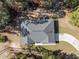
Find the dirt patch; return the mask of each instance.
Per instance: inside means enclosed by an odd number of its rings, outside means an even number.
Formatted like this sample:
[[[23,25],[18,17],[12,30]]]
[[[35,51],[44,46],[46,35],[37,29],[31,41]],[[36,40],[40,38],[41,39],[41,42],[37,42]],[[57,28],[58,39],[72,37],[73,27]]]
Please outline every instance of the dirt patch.
[[[1,35],[6,36],[7,36],[7,37],[9,41],[10,46],[9,44],[10,47],[13,46],[13,43],[18,47],[16,48],[20,47],[20,40],[21,38],[20,33],[16,32],[18,35],[14,34],[10,33],[12,34],[4,32],[2,33],[0,33]]]

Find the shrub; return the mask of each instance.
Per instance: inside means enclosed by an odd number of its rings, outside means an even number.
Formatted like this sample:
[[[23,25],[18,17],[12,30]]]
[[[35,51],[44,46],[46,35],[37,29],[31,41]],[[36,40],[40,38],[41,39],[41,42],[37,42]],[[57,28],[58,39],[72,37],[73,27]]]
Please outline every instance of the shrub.
[[[4,42],[4,39],[1,35],[0,38],[0,42]]]
[[[79,27],[79,8],[76,9],[78,10],[73,11],[71,14],[71,18],[70,22],[74,25]]]

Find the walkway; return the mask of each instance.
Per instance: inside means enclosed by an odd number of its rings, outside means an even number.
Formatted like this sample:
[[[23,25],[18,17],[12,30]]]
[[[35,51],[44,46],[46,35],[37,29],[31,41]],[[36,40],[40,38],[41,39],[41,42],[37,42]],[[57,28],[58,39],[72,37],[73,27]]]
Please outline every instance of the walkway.
[[[77,48],[75,49],[79,51],[79,40],[72,36],[72,35],[65,33],[63,34],[59,34],[59,41],[63,41],[67,42],[73,46],[75,48]]]

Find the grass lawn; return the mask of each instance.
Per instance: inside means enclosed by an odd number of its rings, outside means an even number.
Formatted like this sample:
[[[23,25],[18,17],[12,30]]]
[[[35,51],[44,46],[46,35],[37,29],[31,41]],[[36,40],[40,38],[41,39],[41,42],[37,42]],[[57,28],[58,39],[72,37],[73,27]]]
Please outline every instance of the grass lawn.
[[[77,52],[77,51],[73,46],[68,43],[61,41],[63,42],[58,43],[60,44],[54,45],[44,45],[43,47],[53,51],[56,50],[60,49],[61,50],[63,51],[61,52],[73,53]]]
[[[55,48],[53,49],[57,48],[57,46],[59,47],[58,48],[63,50],[64,51],[70,53],[68,52],[75,53],[77,55],[79,55],[79,53],[73,46],[68,43],[64,42],[61,42],[59,45],[54,46]],[[72,35],[76,38],[79,39],[79,34],[76,33],[67,28],[59,26],[59,32],[62,33],[68,33]],[[49,48],[50,48],[50,47],[49,46]],[[52,49],[52,48],[51,47],[51,49]]]
[[[59,27],[59,32],[62,33],[68,33],[74,36],[75,38],[79,39],[79,34],[76,33],[72,31],[71,30],[64,27]]]

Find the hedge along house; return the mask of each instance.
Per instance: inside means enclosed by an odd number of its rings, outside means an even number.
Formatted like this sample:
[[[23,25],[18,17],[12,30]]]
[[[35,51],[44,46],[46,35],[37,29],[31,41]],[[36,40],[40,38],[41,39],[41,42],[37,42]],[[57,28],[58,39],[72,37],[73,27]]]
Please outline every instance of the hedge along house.
[[[21,42],[22,45],[30,44],[34,44],[34,43],[38,45],[51,45],[56,43],[57,41],[58,43],[58,35],[55,35],[55,31],[56,33],[55,28],[55,21],[52,19],[44,19],[40,20],[26,21],[21,23],[21,33],[22,37]]]

